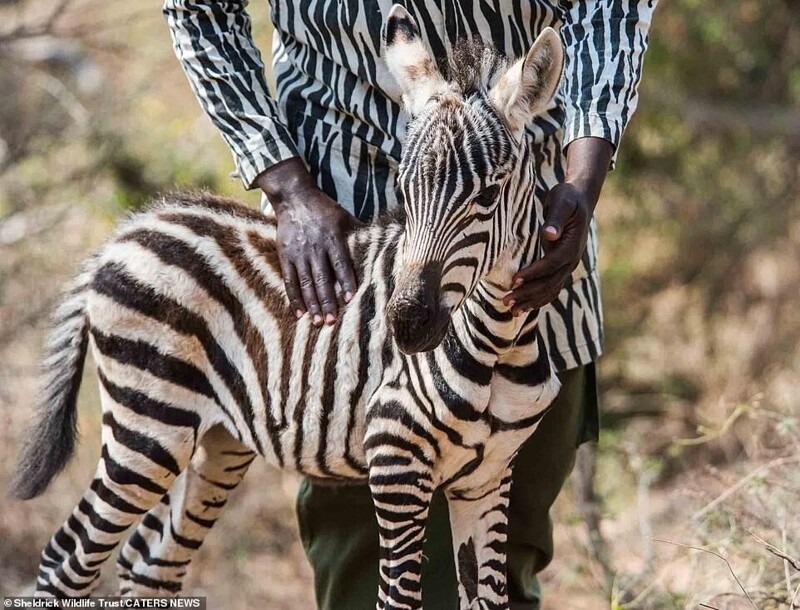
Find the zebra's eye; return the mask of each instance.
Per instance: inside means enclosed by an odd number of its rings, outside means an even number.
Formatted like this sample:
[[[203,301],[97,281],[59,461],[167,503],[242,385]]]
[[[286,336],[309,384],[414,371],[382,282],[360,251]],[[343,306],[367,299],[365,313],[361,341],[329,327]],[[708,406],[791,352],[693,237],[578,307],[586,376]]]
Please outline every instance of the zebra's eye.
[[[474,200],[477,205],[487,208],[493,204],[500,190],[500,186],[496,184],[488,186],[476,196]]]

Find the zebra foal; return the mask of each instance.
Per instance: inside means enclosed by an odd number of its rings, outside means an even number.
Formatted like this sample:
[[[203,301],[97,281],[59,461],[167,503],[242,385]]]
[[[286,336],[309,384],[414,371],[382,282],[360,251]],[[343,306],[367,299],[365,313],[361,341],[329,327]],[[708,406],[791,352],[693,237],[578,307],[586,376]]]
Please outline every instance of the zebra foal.
[[[505,561],[506,513],[513,458],[558,392],[558,383],[537,326],[538,311],[515,318],[503,301],[514,272],[535,258],[540,209],[534,204],[532,159],[522,144],[525,125],[551,101],[563,67],[561,41],[552,29],[544,30],[524,59],[510,64],[490,48],[473,43],[458,47],[445,79],[422,42],[414,18],[396,4],[383,25],[384,58],[411,116],[397,179],[404,210],[356,231],[348,240],[361,285],[335,326],[315,328],[307,316],[296,320],[283,293],[274,219],[215,196],[173,195],[129,219],[87,265],[59,307],[44,363],[46,378],[37,427],[23,450],[15,492],[23,499],[39,495],[68,460],[74,444],[76,399],[86,351],[92,349],[100,384],[103,451],[91,486],[42,553],[36,590],[42,595],[83,596],[90,594],[102,566],[128,527],[142,519],[120,560],[128,594],[152,589],[176,592],[161,579],[138,575],[128,556],[180,579],[189,561],[160,558],[151,533],[196,550],[226,497],[201,499],[213,517],[186,509],[176,513],[201,527],[200,539],[186,541],[160,507],[194,502],[173,486],[209,437],[222,434],[235,444],[225,455],[232,467],[201,457],[197,472],[244,472],[256,453],[278,466],[334,482],[368,482],[374,500],[382,547],[378,609],[421,608],[420,570],[425,523],[433,490],[444,487],[450,508],[461,608],[507,608]]]

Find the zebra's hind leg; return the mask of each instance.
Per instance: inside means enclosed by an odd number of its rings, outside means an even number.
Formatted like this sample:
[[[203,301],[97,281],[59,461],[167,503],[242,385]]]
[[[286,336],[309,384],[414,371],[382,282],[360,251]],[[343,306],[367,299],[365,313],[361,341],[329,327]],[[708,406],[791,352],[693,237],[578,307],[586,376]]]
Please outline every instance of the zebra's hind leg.
[[[220,515],[230,492],[238,486],[256,455],[227,431],[221,424],[211,428],[202,438],[188,466],[181,474],[161,502],[147,513],[121,551],[116,565],[121,594],[127,596],[155,596],[174,595],[180,592],[186,571],[193,556]]]
[[[489,484],[475,489],[455,489],[447,491],[447,495],[453,539],[454,556],[459,582],[459,605],[461,610],[507,610],[508,606],[506,549],[507,545],[507,520],[511,481],[511,468]]]
[[[80,597],[88,596],[96,584],[102,566],[118,543],[126,529],[157,503],[189,461],[193,450],[196,429],[190,425],[164,426],[158,430],[157,437],[146,432],[152,428],[152,419],[142,414],[153,405],[131,390],[116,386],[101,375],[103,385],[101,392],[103,406],[102,453],[93,482],[67,520],[54,535],[42,553],[37,580],[37,596]],[[112,400],[109,390],[115,394]],[[139,408],[138,412],[128,407]]]
[[[372,460],[370,476],[370,486],[377,517],[380,544],[378,610],[418,610],[422,608],[421,574],[422,554],[426,523],[434,488],[431,476],[427,471],[409,471],[404,468],[402,472],[391,472],[392,468],[376,467],[375,463],[388,465],[399,456],[386,456],[384,461],[377,459]]]

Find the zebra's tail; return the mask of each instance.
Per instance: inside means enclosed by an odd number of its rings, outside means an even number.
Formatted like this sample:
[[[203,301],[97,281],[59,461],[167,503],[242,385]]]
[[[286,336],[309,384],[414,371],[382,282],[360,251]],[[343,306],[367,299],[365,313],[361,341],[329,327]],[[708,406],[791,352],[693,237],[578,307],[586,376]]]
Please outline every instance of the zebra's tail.
[[[88,343],[88,321],[86,312],[87,294],[93,274],[91,262],[62,296],[61,302],[54,314],[52,327],[45,348],[45,355],[42,362],[42,383],[37,408],[37,419],[23,445],[11,491],[14,497],[25,500],[40,495],[69,461],[74,451],[77,432],[77,400]]]

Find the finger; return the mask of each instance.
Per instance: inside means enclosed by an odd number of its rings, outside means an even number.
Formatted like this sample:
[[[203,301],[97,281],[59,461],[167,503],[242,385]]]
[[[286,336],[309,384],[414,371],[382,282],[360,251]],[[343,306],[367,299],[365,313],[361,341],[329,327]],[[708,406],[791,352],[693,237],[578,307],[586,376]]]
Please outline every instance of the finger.
[[[350,213],[346,211],[346,219],[344,223],[343,229],[346,235],[367,225],[361,221],[357,217]]]
[[[559,296],[563,288],[551,288],[548,291],[538,294],[534,298],[517,303],[512,309],[512,314],[517,316],[533,309],[540,309],[548,305],[559,297]]]
[[[302,295],[308,310],[312,316],[312,320],[315,325],[320,325],[323,320],[319,303],[317,297],[314,280],[311,267],[307,261],[303,261],[299,266],[296,266],[298,278]]]
[[[325,323],[332,324],[335,322],[337,313],[337,305],[334,282],[335,282],[331,266],[326,253],[322,253],[321,255],[312,259],[311,266],[312,269],[317,298],[321,308]]]
[[[345,302],[349,302],[355,293],[357,284],[353,267],[349,253],[344,245],[343,241],[336,241],[330,248],[328,253],[336,278],[343,290]]]
[[[300,286],[295,268],[293,264],[281,257],[280,262],[281,270],[287,296],[291,307],[297,318],[300,318],[307,310],[306,306],[301,293]]]
[[[526,282],[534,280],[539,280],[552,275],[571,263],[570,249],[567,243],[562,242],[554,247],[530,265],[517,272],[513,277],[513,287],[515,288]]]
[[[552,195],[552,193],[548,195],[547,208],[547,212],[543,230],[545,239],[549,241],[556,241],[562,235],[563,229],[574,210],[575,206],[571,201],[562,197]]]
[[[552,292],[559,292],[565,285],[570,275],[570,269],[569,265],[565,265],[549,276],[532,281],[526,282],[512,291],[504,298],[504,302],[510,306],[518,305],[528,301],[539,301]]]

